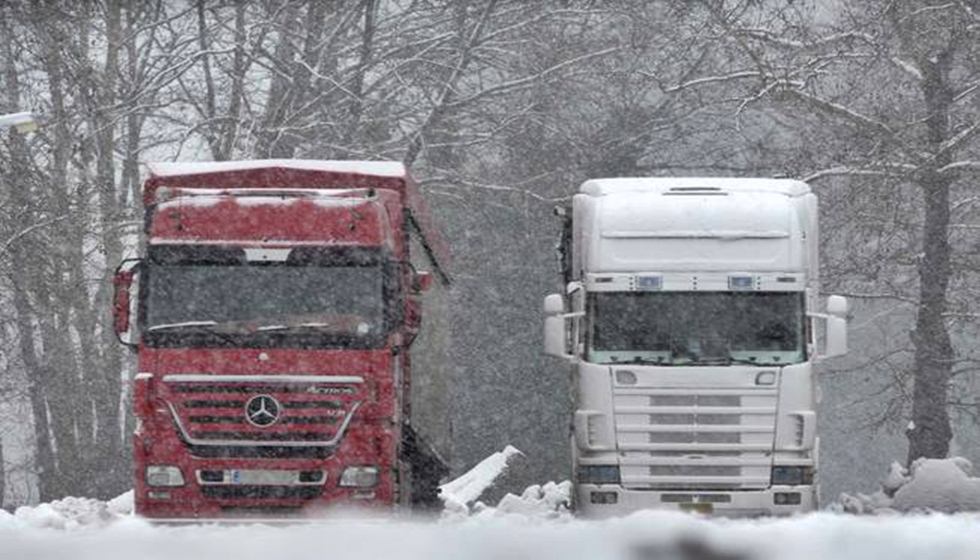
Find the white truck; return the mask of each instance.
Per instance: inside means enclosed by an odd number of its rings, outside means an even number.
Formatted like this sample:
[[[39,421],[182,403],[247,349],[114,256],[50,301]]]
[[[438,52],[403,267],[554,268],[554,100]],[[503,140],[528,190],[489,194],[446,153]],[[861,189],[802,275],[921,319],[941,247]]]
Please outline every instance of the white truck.
[[[846,353],[846,299],[830,295],[825,312],[817,312],[819,287],[817,199],[804,182],[783,179],[659,178],[617,178],[586,181],[574,195],[561,246],[566,292],[545,297],[545,352],[570,362],[576,399],[571,428],[576,508],[581,515],[596,517],[625,514],[639,509],[664,508],[732,516],[788,514],[816,509],[819,440],[816,428],[817,390],[814,361]]]

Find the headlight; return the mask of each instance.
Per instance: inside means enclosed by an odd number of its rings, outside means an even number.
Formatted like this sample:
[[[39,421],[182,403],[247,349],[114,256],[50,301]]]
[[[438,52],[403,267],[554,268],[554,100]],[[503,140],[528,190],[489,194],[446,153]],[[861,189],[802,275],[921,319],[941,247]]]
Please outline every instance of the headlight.
[[[806,484],[808,485],[813,483],[813,471],[812,467],[796,466],[777,466],[772,468],[771,485],[799,485]]]
[[[371,488],[377,485],[379,480],[379,469],[375,466],[357,466],[355,467],[349,467],[344,470],[340,478],[339,487]]]
[[[620,467],[613,465],[580,465],[577,470],[578,483],[605,484],[619,484],[621,480],[620,477]]]
[[[181,472],[179,468],[175,466],[165,465],[153,465],[146,468],[145,478],[146,482],[149,486],[160,487],[175,487],[184,485],[184,480]]]

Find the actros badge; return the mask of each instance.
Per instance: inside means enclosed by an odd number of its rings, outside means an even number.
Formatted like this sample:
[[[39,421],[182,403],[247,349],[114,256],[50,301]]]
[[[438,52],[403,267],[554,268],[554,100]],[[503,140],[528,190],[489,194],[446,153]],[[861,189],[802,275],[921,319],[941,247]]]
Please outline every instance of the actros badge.
[[[281,405],[276,399],[269,395],[259,395],[250,399],[245,406],[245,415],[247,420],[252,424],[259,427],[268,427],[275,423],[279,418],[281,410]]]

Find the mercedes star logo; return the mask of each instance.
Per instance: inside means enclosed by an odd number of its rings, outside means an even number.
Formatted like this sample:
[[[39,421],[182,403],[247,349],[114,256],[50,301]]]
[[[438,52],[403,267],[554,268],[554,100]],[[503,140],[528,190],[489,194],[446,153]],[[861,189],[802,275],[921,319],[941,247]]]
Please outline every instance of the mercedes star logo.
[[[276,399],[269,395],[257,395],[249,400],[245,406],[245,415],[247,420],[252,424],[259,427],[268,427],[275,423],[279,418],[281,410],[281,405]]]

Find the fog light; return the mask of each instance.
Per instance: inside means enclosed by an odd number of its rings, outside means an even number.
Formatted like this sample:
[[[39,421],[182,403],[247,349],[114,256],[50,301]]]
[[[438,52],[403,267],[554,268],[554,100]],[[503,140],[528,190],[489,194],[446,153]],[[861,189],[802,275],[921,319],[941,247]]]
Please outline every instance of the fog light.
[[[797,505],[801,504],[801,494],[797,492],[786,492],[788,493],[779,492],[774,494],[774,503],[777,505]]]
[[[301,471],[298,476],[299,482],[304,483],[316,483],[324,481],[324,471]]]
[[[199,473],[199,478],[202,483],[222,483],[224,480],[224,471],[218,470],[200,470]]]
[[[592,504],[610,505],[618,503],[618,494],[615,492],[602,492],[594,491],[590,493],[590,500]]]
[[[636,374],[631,371],[625,370],[620,370],[615,373],[617,383],[623,385],[635,385],[637,382],[637,378]]]
[[[357,466],[355,467],[349,467],[344,470],[339,481],[339,487],[371,488],[377,485],[379,480],[379,469],[375,466]]]
[[[580,465],[577,470],[577,478],[579,483],[592,484],[620,484],[620,470],[618,466],[612,465]]]
[[[147,485],[157,487],[175,487],[184,485],[184,479],[179,468],[175,466],[165,465],[155,465],[146,467],[145,478]]]

